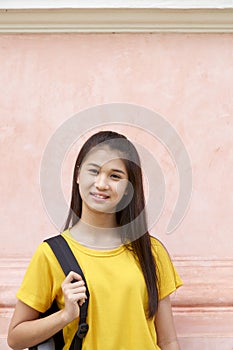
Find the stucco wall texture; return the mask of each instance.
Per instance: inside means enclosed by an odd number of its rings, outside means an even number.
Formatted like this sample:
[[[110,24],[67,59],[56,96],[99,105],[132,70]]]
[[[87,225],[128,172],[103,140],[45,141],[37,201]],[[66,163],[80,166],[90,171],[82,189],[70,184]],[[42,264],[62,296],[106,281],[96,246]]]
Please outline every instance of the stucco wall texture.
[[[233,157],[232,137],[233,125],[232,121],[233,39],[232,34],[36,34],[0,35],[0,76],[1,82],[0,105],[0,119],[1,169],[0,176],[1,216],[2,228],[0,232],[1,245],[0,268],[0,350],[8,349],[5,339],[9,320],[15,300],[15,293],[20,283],[28,262],[36,247],[45,238],[58,232],[47,214],[41,199],[39,177],[40,165],[45,147],[56,129],[72,116],[85,109],[98,105],[115,102],[127,103],[147,107],[165,118],[176,130],[182,138],[192,163],[193,185],[191,202],[182,222],[172,234],[166,235],[166,228],[172,213],[179,189],[179,180],[174,162],[168,152],[160,142],[154,143],[148,137],[147,144],[163,170],[166,183],[166,199],[162,214],[152,229],[151,233],[161,239],[167,247],[184,281],[184,285],[173,298],[177,329],[183,350],[210,349],[233,350],[232,272],[233,268],[232,248],[233,244],[232,187]],[[119,126],[115,129],[127,133],[137,141],[143,143],[142,134],[134,128]],[[62,171],[64,192],[69,192],[72,169]]]

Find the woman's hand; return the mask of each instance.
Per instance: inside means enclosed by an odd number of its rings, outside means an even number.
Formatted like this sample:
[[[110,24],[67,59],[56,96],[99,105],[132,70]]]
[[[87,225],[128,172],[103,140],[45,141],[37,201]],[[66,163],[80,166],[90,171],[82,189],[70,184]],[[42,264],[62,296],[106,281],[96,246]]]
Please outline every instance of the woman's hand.
[[[68,323],[79,317],[80,313],[80,308],[83,304],[87,298],[86,293],[86,289],[85,284],[80,275],[72,271],[67,275],[67,276],[63,282],[62,285],[62,290],[64,295],[65,307],[63,310],[63,316],[65,319],[67,323]]]
[[[39,318],[39,312],[19,300],[16,305],[14,313],[9,327],[8,336],[8,343],[11,348],[16,350],[23,349],[33,346],[49,338],[63,328],[69,323],[79,316],[80,312],[80,306],[86,301],[86,288],[81,276],[74,272],[70,272],[63,282],[62,285],[62,289],[64,294],[65,304],[65,308],[43,318]],[[77,282],[72,283],[75,279]]]

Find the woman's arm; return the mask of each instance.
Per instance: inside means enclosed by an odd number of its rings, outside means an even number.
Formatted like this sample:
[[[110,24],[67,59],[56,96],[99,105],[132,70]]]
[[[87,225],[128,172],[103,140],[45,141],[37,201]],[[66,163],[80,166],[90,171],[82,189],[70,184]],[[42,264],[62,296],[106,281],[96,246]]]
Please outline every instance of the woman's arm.
[[[79,317],[80,307],[85,301],[86,297],[85,291],[86,289],[82,280],[81,276],[74,272],[70,272],[62,284],[62,289],[65,301],[65,308],[44,318],[39,318],[39,312],[20,301],[17,302],[13,316],[9,327],[8,336],[8,345],[15,350],[19,350],[27,348],[37,344],[49,338],[75,319],[75,318]],[[74,278],[77,282],[73,283]]]
[[[169,295],[159,301],[157,315],[156,313],[155,321],[155,325],[157,334],[158,344],[162,350],[180,350],[179,344],[177,338],[176,332],[173,319],[171,304]]]
[[[31,346],[35,345],[49,338],[67,324],[63,317],[62,311],[59,311],[47,317],[39,319],[39,312],[20,301],[18,301],[16,305],[15,310],[10,325],[8,335],[8,344],[11,348],[15,350],[24,349]]]

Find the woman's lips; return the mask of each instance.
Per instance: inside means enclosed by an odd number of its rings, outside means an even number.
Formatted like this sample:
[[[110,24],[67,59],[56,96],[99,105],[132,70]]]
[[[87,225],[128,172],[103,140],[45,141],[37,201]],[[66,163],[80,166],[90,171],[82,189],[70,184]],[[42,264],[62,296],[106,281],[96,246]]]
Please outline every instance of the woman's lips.
[[[108,199],[109,197],[108,195],[101,193],[92,192],[90,193],[93,198],[98,200],[100,201],[104,201]]]

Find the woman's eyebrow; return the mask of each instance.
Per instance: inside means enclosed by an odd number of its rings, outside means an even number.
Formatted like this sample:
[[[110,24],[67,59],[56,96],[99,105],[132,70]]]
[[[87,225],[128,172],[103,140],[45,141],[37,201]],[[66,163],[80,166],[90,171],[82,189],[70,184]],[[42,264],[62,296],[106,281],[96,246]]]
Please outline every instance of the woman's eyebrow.
[[[111,169],[111,171],[117,172],[125,175],[127,174],[122,170],[118,169]],[[94,166],[100,168],[100,165],[93,163],[88,163],[87,166]]]
[[[100,167],[100,166],[94,163],[88,163],[87,166],[93,166],[101,168]]]
[[[126,175],[125,172],[119,169],[111,169],[112,171],[124,174],[125,175]]]

